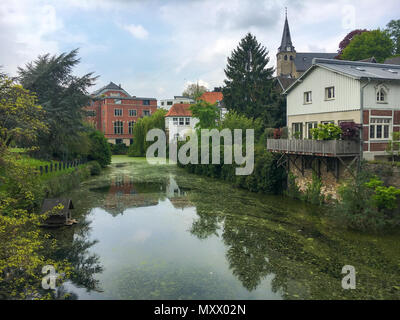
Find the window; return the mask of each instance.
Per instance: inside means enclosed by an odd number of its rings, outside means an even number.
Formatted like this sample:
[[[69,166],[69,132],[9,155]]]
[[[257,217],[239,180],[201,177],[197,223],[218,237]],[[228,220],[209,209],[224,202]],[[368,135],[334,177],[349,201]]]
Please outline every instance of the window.
[[[96,111],[94,110],[88,110],[86,113],[87,117],[95,117],[96,115]]]
[[[150,104],[150,100],[143,100],[143,105],[149,106]]]
[[[306,138],[311,140],[313,138],[311,132],[311,130],[317,128],[318,126],[318,122],[310,122],[306,124],[307,130],[307,134]]]
[[[150,110],[143,110],[143,116],[150,116]]]
[[[288,60],[288,56],[286,54],[284,57],[285,62],[286,61]]]
[[[167,105],[170,106],[174,103],[171,101],[167,101]]]
[[[136,117],[137,115],[137,111],[134,109],[130,109],[129,112],[129,116],[132,117]]]
[[[190,125],[190,118],[185,118],[185,125],[188,126]]]
[[[325,89],[325,99],[327,100],[331,100],[335,99],[335,87],[329,87]]]
[[[116,104],[121,104],[121,100],[119,99],[115,99],[114,102]]]
[[[114,109],[114,116],[122,116],[122,111],[123,113],[122,109]]]
[[[133,130],[135,122],[136,121],[130,121],[128,124],[128,132],[129,134],[133,134]]]
[[[116,144],[122,144],[123,143],[123,139],[116,139]]]
[[[293,123],[292,128],[292,134],[294,138],[299,139],[303,139],[303,123]]]
[[[178,125],[178,118],[173,118],[173,123],[174,125]]]
[[[312,93],[310,90],[309,92],[305,92],[304,95],[304,104],[308,104],[312,103]]]
[[[295,57],[291,56],[290,55],[290,60],[293,61],[294,59],[293,58]]]
[[[386,93],[384,89],[382,88],[380,88],[377,92],[377,101],[378,103],[382,103],[386,102]]]
[[[162,100],[161,105],[162,106],[164,106],[164,102]]]
[[[372,120],[371,118],[370,131],[370,139],[373,140],[388,140],[390,136],[391,123],[391,119],[389,118],[373,118]]]
[[[334,124],[336,123],[333,121],[321,121],[322,126],[323,125]]]
[[[183,126],[184,124],[184,118],[179,118],[179,125]]]
[[[121,121],[115,121],[114,124],[114,134],[123,134],[123,122]]]

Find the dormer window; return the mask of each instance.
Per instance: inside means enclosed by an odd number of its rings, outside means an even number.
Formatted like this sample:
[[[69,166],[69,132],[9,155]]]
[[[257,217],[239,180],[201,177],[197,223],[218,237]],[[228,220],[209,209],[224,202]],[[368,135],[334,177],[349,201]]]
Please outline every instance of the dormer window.
[[[377,92],[377,102],[380,103],[385,103],[387,98],[386,91],[382,88],[380,88]]]

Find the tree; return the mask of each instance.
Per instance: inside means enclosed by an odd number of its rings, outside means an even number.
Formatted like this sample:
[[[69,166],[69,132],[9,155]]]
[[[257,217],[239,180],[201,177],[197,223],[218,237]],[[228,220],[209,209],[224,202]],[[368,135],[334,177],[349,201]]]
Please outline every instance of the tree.
[[[193,99],[196,100],[200,97],[202,96],[202,94],[208,91],[208,88],[197,83],[195,84],[189,84],[186,88],[184,92],[181,94],[185,97],[188,97]]]
[[[396,55],[400,54],[400,20],[392,20],[387,24],[387,28],[386,30],[394,43],[395,49],[393,54]]]
[[[199,121],[199,122],[196,126],[196,128],[203,129],[208,129],[215,128],[217,124],[217,122],[220,118],[220,111],[218,107],[217,107],[215,103],[214,105],[206,102],[201,101],[189,107],[192,112],[192,116],[200,120]]]
[[[383,63],[386,59],[392,55],[394,49],[394,45],[392,40],[387,32],[377,29],[357,35],[344,50],[342,55],[342,59],[347,60],[356,61],[366,59],[374,56],[379,63]]]
[[[235,111],[253,119],[260,117],[266,110],[266,106],[273,104],[272,92],[273,86],[273,68],[267,68],[269,61],[268,52],[266,48],[262,46],[252,34],[248,33],[240,42],[238,47],[232,53],[230,58],[228,58],[228,64],[225,70],[225,74],[227,78],[223,89],[224,103],[229,110]]]
[[[111,149],[103,133],[97,130],[92,130],[88,135],[90,142],[90,148],[89,159],[97,161],[103,168],[111,163]]]
[[[11,79],[4,75],[0,75],[0,148],[5,148],[9,146],[12,141],[18,142],[27,141],[32,143],[35,142],[39,132],[47,132],[47,127],[43,121],[44,119],[44,112],[41,106],[36,104],[37,100],[35,95],[31,93],[20,85],[15,84],[14,80]]]
[[[346,35],[344,39],[340,42],[339,47],[338,53],[338,58],[341,58],[342,55],[344,50],[350,43],[354,38],[356,36],[369,31],[365,29],[356,29]]]
[[[73,75],[73,69],[81,61],[77,56],[78,51],[77,49],[67,53],[63,53],[58,56],[51,56],[47,54],[40,56],[34,61],[26,64],[25,68],[18,68],[19,82],[27,89],[36,93],[40,106],[41,104],[46,112],[46,117],[45,122],[49,128],[49,132],[39,134],[39,140],[40,152],[48,157],[67,157],[71,152],[69,145],[69,141],[77,138],[83,129],[83,119],[84,113],[82,108],[89,103],[88,88],[93,85],[97,77],[93,77],[92,73],[79,77]]]

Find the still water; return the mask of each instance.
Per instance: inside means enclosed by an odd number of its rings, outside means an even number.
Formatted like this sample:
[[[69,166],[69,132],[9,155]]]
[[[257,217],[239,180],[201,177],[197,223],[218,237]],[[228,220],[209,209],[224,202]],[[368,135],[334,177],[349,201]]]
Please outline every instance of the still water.
[[[51,231],[60,245],[56,258],[68,260],[75,269],[73,277],[60,288],[74,299],[384,299],[400,299],[400,239],[399,235],[375,236],[362,235],[342,231],[340,226],[333,226],[324,219],[320,209],[282,197],[260,195],[234,188],[224,182],[189,174],[173,165],[151,166],[143,159],[114,157],[112,165],[99,176],[86,181],[78,188],[61,196],[73,199],[74,204],[73,217],[79,220],[79,225]],[[346,265],[355,266],[357,273],[357,290],[342,290],[342,268]]]

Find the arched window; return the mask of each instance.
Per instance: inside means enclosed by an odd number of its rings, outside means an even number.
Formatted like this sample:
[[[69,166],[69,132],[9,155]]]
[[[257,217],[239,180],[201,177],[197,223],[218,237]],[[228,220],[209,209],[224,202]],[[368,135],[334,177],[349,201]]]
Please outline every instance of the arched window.
[[[285,62],[286,61],[288,60],[288,56],[286,54],[284,57]]]
[[[135,122],[136,121],[130,121],[128,124],[128,130],[129,134],[133,134],[133,130]]]
[[[114,134],[123,134],[123,122],[121,121],[115,121],[114,124]]]
[[[379,88],[381,89],[378,89],[377,94],[377,102],[386,102],[387,94],[386,96],[386,92],[383,88]]]

